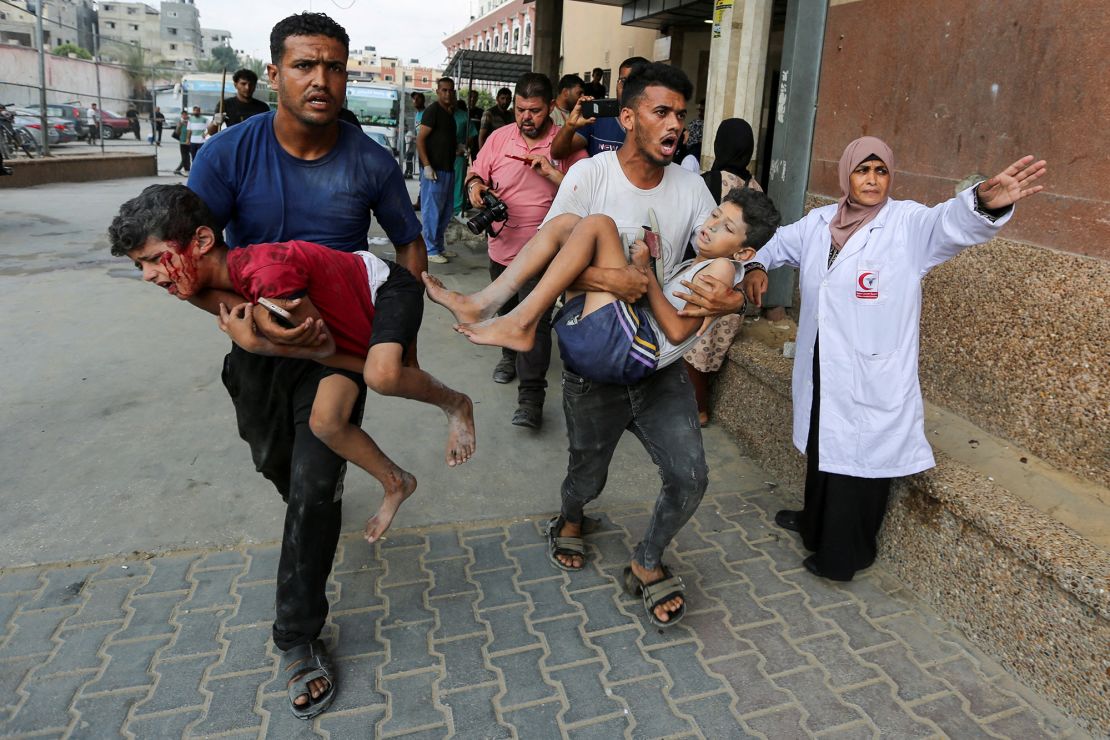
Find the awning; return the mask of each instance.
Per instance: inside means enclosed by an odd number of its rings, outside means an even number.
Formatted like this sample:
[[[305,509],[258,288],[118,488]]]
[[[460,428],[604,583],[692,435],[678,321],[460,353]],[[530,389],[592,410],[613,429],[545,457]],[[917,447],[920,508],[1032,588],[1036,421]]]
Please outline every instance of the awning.
[[[714,0],[581,0],[599,5],[622,6],[621,24],[627,26],[660,29],[674,25],[687,25],[704,23],[712,17],[714,6]]]
[[[532,71],[532,56],[528,55],[472,50],[459,50],[447,65],[444,74],[456,80],[460,84],[472,80],[513,85],[522,74]]]

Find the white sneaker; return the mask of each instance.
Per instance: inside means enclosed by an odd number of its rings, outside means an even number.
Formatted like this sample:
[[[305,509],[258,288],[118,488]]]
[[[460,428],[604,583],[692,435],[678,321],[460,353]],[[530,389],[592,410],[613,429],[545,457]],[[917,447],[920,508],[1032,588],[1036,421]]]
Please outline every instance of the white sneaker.
[[[449,259],[443,254],[427,254],[427,260],[429,263],[440,264],[445,264],[449,262]]]

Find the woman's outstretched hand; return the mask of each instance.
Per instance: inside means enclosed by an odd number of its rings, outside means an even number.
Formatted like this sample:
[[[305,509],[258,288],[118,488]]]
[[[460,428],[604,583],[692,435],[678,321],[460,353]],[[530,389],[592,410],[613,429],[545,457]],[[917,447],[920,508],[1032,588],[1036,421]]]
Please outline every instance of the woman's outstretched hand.
[[[1028,196],[1041,191],[1044,186],[1031,184],[1046,172],[1046,160],[1035,161],[1033,155],[1027,155],[1012,164],[1000,173],[978,185],[978,193],[981,205],[990,210],[995,210],[1005,208]]]

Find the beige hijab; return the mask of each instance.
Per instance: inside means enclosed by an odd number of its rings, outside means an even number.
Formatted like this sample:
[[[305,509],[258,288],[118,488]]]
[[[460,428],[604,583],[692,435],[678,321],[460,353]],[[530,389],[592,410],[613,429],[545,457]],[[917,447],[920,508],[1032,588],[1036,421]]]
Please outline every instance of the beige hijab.
[[[839,182],[843,195],[839,202],[838,209],[830,225],[832,244],[839,252],[853,234],[876,217],[889,199],[889,194],[881,203],[871,206],[866,206],[854,203],[850,200],[850,174],[858,165],[877,156],[891,172],[891,183],[893,179],[893,152],[886,143],[876,137],[866,136],[852,141],[845,149],[839,162],[838,169]]]

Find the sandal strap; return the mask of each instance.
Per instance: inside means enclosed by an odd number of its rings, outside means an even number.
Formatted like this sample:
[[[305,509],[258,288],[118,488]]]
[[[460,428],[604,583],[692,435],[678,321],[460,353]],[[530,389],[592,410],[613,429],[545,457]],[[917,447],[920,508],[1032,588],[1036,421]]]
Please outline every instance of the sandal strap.
[[[650,584],[642,586],[644,599],[651,604],[651,609],[666,601],[677,596],[684,596],[685,586],[681,576],[673,576]]]
[[[558,552],[569,552],[576,555],[581,555],[585,553],[584,539],[576,537],[568,537],[552,536],[550,540],[555,551]]]

